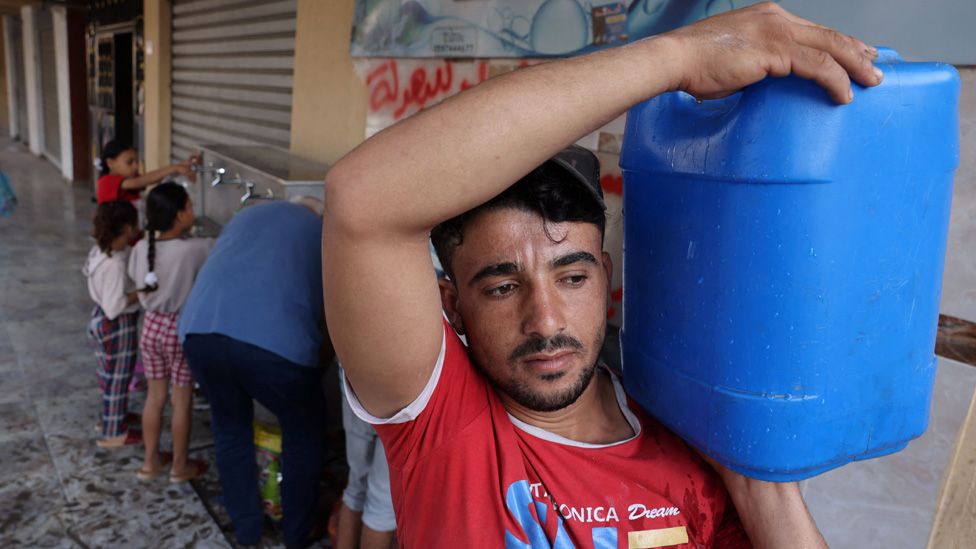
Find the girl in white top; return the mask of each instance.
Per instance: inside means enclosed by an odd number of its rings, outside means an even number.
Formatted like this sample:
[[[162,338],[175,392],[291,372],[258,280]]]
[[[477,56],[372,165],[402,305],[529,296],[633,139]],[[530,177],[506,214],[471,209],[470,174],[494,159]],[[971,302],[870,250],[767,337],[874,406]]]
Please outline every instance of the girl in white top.
[[[168,391],[168,385],[172,385],[171,401],[173,408],[171,427],[173,446],[170,481],[175,483],[192,479],[206,471],[207,463],[188,459],[192,401],[192,377],[177,336],[177,319],[195,278],[213,245],[213,239],[185,238],[184,234],[193,226],[193,204],[184,188],[174,183],[163,183],[154,188],[146,198],[146,238],[137,243],[129,259],[128,274],[145,285],[139,291],[139,300],[146,311],[140,343],[140,350],[149,387],[142,418],[145,447],[144,461],[136,476],[146,481],[160,474],[166,465],[167,456],[158,451],[163,409]]]
[[[102,448],[116,448],[141,442],[141,433],[136,429],[129,429],[126,420],[128,387],[137,358],[137,328],[139,308],[134,284],[126,274],[126,264],[129,252],[128,243],[138,230],[138,216],[136,208],[128,201],[99,203],[93,221],[93,234],[97,244],[92,247],[82,272],[86,276],[89,293],[95,304],[88,325],[88,335],[92,342],[98,366],[97,371],[103,399],[103,405],[100,428],[102,437],[95,443]]]

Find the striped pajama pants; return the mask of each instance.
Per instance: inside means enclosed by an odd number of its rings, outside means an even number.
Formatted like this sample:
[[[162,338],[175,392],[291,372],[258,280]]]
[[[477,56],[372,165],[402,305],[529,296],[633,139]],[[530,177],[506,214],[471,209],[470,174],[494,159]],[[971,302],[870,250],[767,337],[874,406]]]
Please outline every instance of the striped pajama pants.
[[[128,386],[135,366],[138,352],[138,333],[137,328],[139,312],[125,313],[113,319],[108,319],[100,307],[96,306],[92,312],[88,326],[88,336],[92,342],[97,363],[97,373],[103,396],[102,423],[102,436],[106,438],[120,436],[126,433],[127,427],[124,422],[127,411]]]

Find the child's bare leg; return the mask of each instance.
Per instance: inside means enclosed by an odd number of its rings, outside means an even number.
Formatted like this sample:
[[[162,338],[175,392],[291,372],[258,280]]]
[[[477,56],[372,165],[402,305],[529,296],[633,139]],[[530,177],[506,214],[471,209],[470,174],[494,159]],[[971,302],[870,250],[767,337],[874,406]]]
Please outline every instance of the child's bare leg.
[[[337,529],[337,540],[336,549],[359,549],[360,545],[360,538],[363,525],[362,524],[361,512],[354,511],[342,502],[339,513]]]
[[[191,428],[192,386],[179,386],[173,385],[171,392],[171,402],[173,409],[172,419],[173,457],[171,475],[176,476],[181,476],[185,474],[188,460],[188,447]]]
[[[149,379],[146,400],[142,415],[143,438],[145,449],[143,470],[148,471],[156,470],[163,465],[158,450],[163,410],[166,400],[168,382],[164,379]]]
[[[364,525],[362,531],[360,549],[391,549],[395,547],[394,539],[395,531],[380,531],[374,530]]]

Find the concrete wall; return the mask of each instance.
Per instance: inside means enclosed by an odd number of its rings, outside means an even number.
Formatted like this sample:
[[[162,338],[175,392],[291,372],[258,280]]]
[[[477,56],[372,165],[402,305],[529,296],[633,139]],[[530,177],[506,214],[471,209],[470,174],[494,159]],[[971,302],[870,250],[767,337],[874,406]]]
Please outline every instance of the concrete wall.
[[[943,281],[942,313],[976,322],[976,179],[976,67],[959,67],[962,84],[960,98],[960,163],[955,179],[945,273]]]
[[[42,154],[42,145],[44,138],[42,123],[38,50],[38,46],[36,26],[36,8],[32,6],[23,6],[21,10],[24,63],[24,70],[26,97],[27,124],[29,128],[28,146],[32,153],[39,156]]]
[[[891,47],[899,51],[908,60],[936,60],[956,64],[976,64],[976,50],[972,36],[972,25],[976,17],[976,3],[971,0],[927,0],[923,2],[915,0],[777,0],[781,5],[797,15],[855,36],[869,43]],[[737,6],[755,2],[760,0],[739,1],[731,0]]]
[[[69,65],[68,20],[67,8],[63,6],[54,6],[50,9],[53,22],[56,69],[57,73],[56,93],[59,105],[59,134],[61,157],[61,167],[62,175],[68,182],[73,181],[75,171],[72,138],[72,122],[71,111],[72,107]],[[50,89],[43,93],[51,93]]]
[[[363,140],[366,116],[366,89],[360,78],[356,75],[348,52],[354,0],[298,0],[298,6],[290,150],[297,155],[331,164]]]
[[[144,130],[146,170],[153,170],[169,164],[171,153],[171,17],[172,9],[170,0],[144,0],[144,13],[145,72],[144,84],[145,96]]]

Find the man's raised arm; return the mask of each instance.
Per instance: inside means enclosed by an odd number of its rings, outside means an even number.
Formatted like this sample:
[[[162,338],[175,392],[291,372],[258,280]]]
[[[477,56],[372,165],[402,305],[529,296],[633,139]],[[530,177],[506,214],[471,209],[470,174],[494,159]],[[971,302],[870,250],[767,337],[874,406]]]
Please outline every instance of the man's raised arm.
[[[521,70],[488,81],[393,126],[371,138],[334,165],[327,177],[323,240],[323,275],[329,331],[347,375],[365,409],[382,418],[391,415],[415,399],[428,381],[440,350],[442,331],[440,300],[428,253],[427,240],[431,227],[492,198],[570,143],[615,118],[635,103],[666,91],[680,89],[703,98],[722,96],[770,75],[781,76],[791,73],[818,81],[838,103],[850,101],[850,77],[867,86],[881,81],[870,63],[877,53],[862,42],[792,16],[774,4],[763,4],[711,18],[667,34],[585,56],[550,62]]]

